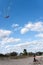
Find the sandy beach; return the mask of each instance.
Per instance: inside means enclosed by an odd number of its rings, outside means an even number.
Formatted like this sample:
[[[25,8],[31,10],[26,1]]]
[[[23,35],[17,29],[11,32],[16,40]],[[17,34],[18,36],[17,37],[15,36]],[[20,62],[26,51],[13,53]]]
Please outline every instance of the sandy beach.
[[[33,62],[33,57],[29,57],[29,58],[17,59],[8,59],[0,60],[0,65],[43,65],[43,57],[35,57],[40,61],[38,62]]]

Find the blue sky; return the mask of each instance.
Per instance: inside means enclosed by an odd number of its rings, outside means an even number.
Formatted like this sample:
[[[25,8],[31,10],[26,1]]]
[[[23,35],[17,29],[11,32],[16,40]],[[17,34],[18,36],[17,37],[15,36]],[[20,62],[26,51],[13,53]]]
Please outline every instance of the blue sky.
[[[8,53],[12,51],[22,52],[25,47],[29,53],[30,52],[32,51],[33,52],[39,51],[43,51],[43,0],[0,0],[0,53]],[[9,18],[5,18],[8,14]]]

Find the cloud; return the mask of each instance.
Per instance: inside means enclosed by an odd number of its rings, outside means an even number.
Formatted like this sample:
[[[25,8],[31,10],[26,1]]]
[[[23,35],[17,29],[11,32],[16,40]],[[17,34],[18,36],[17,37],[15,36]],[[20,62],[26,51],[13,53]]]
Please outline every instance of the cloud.
[[[19,24],[12,24],[12,26],[10,27],[14,28],[14,31],[17,31],[21,29],[22,27],[19,26]]]
[[[10,38],[6,37],[7,38],[2,39],[1,44],[4,45],[8,43],[17,43],[21,40],[19,38],[15,38],[11,37]]]
[[[19,27],[19,24],[12,24],[13,29],[14,28]]]
[[[29,31],[29,29],[27,28],[22,28],[21,30],[21,34],[23,34]]]
[[[9,53],[9,52],[14,50],[14,47],[16,50],[17,46],[16,49],[14,45],[20,42],[22,40],[19,38],[7,37],[5,38],[3,38],[0,42],[0,53],[5,53],[3,54],[8,53]],[[7,48],[6,49],[6,47],[7,47]]]
[[[39,21],[37,22],[33,22],[35,23],[30,22],[30,23],[24,25],[24,26],[20,31],[21,34],[24,34],[29,31],[34,31],[39,32],[43,32],[43,22]]]
[[[43,22],[39,21],[39,22],[34,23],[32,29],[31,27],[31,31],[34,31],[43,32]]]
[[[17,43],[22,39],[18,38],[15,38],[10,36],[12,32],[13,31],[7,30],[0,29],[0,46],[2,46],[8,43]]]
[[[43,33],[38,33],[40,34],[36,34],[35,37],[43,38]]]
[[[38,40],[40,41],[36,40],[31,41],[29,43],[29,41],[22,43],[21,43],[14,45],[9,45],[4,48],[8,50],[8,53],[10,50],[10,52],[14,51],[18,52],[18,53],[23,51],[23,49],[27,49],[29,53],[30,52],[34,52],[38,51],[43,50],[43,40]]]
[[[0,29],[0,38],[3,38],[8,36],[13,32],[9,30],[4,30]]]

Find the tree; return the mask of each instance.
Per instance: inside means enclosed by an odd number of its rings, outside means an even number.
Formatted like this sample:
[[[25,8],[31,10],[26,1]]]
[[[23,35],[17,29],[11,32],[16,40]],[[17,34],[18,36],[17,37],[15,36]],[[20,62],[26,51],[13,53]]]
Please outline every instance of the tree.
[[[14,52],[10,53],[10,56],[17,56],[18,53],[17,52]]]
[[[23,51],[23,55],[27,55],[27,50],[25,48]]]
[[[43,52],[37,52],[36,55],[42,55],[43,53]]]

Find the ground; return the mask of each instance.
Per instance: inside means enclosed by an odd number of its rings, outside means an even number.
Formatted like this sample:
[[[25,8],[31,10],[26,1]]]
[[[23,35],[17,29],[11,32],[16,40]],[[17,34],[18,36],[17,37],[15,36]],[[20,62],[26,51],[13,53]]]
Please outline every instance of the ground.
[[[33,57],[31,57],[20,59],[3,59],[5,60],[1,59],[0,60],[0,65],[43,65],[43,57],[36,56],[38,57],[35,58],[37,58],[39,62],[33,62]]]

